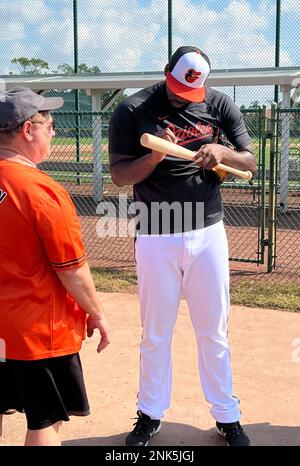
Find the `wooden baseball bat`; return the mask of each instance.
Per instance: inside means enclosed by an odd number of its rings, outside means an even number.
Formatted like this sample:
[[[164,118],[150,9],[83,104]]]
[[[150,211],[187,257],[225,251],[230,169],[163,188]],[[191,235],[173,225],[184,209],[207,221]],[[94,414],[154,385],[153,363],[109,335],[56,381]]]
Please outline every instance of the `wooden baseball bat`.
[[[159,152],[166,153],[169,155],[191,161],[194,161],[195,152],[176,144],[148,133],[143,133],[140,139],[141,145],[150,149],[155,150]],[[245,171],[234,168],[221,163],[219,163],[212,169],[218,168],[233,174],[249,181],[252,177],[252,173],[249,171]]]

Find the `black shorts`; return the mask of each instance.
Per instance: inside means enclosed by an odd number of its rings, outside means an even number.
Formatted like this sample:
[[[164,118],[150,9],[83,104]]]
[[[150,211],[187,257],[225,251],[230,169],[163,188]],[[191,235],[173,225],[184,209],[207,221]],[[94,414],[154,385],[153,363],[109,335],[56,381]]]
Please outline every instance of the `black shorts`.
[[[0,363],[0,414],[9,409],[15,409],[20,412],[24,412],[26,416],[28,429],[33,430],[46,428],[60,421],[69,421],[69,415],[85,416],[90,413],[79,353],[70,355],[31,361],[9,360]]]

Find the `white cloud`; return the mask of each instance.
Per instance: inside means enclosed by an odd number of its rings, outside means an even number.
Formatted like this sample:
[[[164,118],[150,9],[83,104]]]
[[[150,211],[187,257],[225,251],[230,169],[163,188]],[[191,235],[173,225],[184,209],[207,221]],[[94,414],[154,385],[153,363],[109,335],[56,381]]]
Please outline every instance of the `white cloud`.
[[[73,25],[72,18],[63,18],[58,22],[56,18],[54,18],[49,22],[45,23],[38,28],[38,35],[41,46],[41,53],[46,54],[46,59],[51,61],[51,54],[58,58],[59,56],[60,60],[59,63],[64,62],[66,57],[73,57]]]
[[[240,29],[238,30],[243,30],[244,27],[247,27],[246,33],[248,29],[253,30],[265,29],[267,26],[269,21],[270,15],[265,9],[265,4],[262,3],[255,11],[251,6],[250,2],[239,0],[232,0],[224,11],[225,18],[222,18],[222,20],[229,20],[234,27]]]
[[[284,0],[281,5],[281,11],[285,13],[291,13],[296,15],[300,15],[300,9],[299,0]]]
[[[7,34],[0,34],[0,43],[9,44],[17,43],[22,39],[24,39],[25,35],[25,29],[22,23],[14,21],[11,21],[7,23],[6,22],[6,26],[9,31],[9,35]]]
[[[255,9],[249,0],[231,0],[223,10],[219,11],[193,5],[186,9],[187,0],[178,0],[180,13],[177,15],[177,1],[175,11],[174,32],[179,35],[180,41],[175,36],[174,45],[178,46],[182,40],[202,48],[209,56],[214,68],[228,68],[274,66],[274,38],[268,38],[268,34],[274,25],[273,17],[270,13],[274,11],[274,3],[267,0],[261,1]],[[291,60],[283,50],[285,58],[285,64],[290,64]]]
[[[12,18],[29,23],[35,23],[46,20],[51,14],[51,10],[47,6],[45,0],[35,0],[30,6],[30,1],[26,0],[2,0],[0,4],[0,17],[6,21]]]

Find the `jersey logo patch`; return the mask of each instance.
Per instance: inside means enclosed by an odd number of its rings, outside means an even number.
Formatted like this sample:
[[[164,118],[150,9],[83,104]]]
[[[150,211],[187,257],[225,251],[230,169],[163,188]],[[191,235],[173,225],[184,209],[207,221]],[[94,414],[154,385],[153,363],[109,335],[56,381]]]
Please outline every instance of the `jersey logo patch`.
[[[1,204],[7,195],[8,194],[4,191],[0,189],[0,204]]]

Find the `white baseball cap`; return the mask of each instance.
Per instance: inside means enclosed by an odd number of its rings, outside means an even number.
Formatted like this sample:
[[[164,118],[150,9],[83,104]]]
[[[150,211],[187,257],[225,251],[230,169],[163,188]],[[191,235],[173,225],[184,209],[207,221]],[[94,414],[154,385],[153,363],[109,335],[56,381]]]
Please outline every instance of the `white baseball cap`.
[[[180,97],[193,102],[202,102],[205,98],[206,92],[205,83],[209,75],[211,68],[209,59],[201,50],[196,47],[188,46],[182,46],[174,52],[167,67],[166,76],[166,85],[173,93]]]

